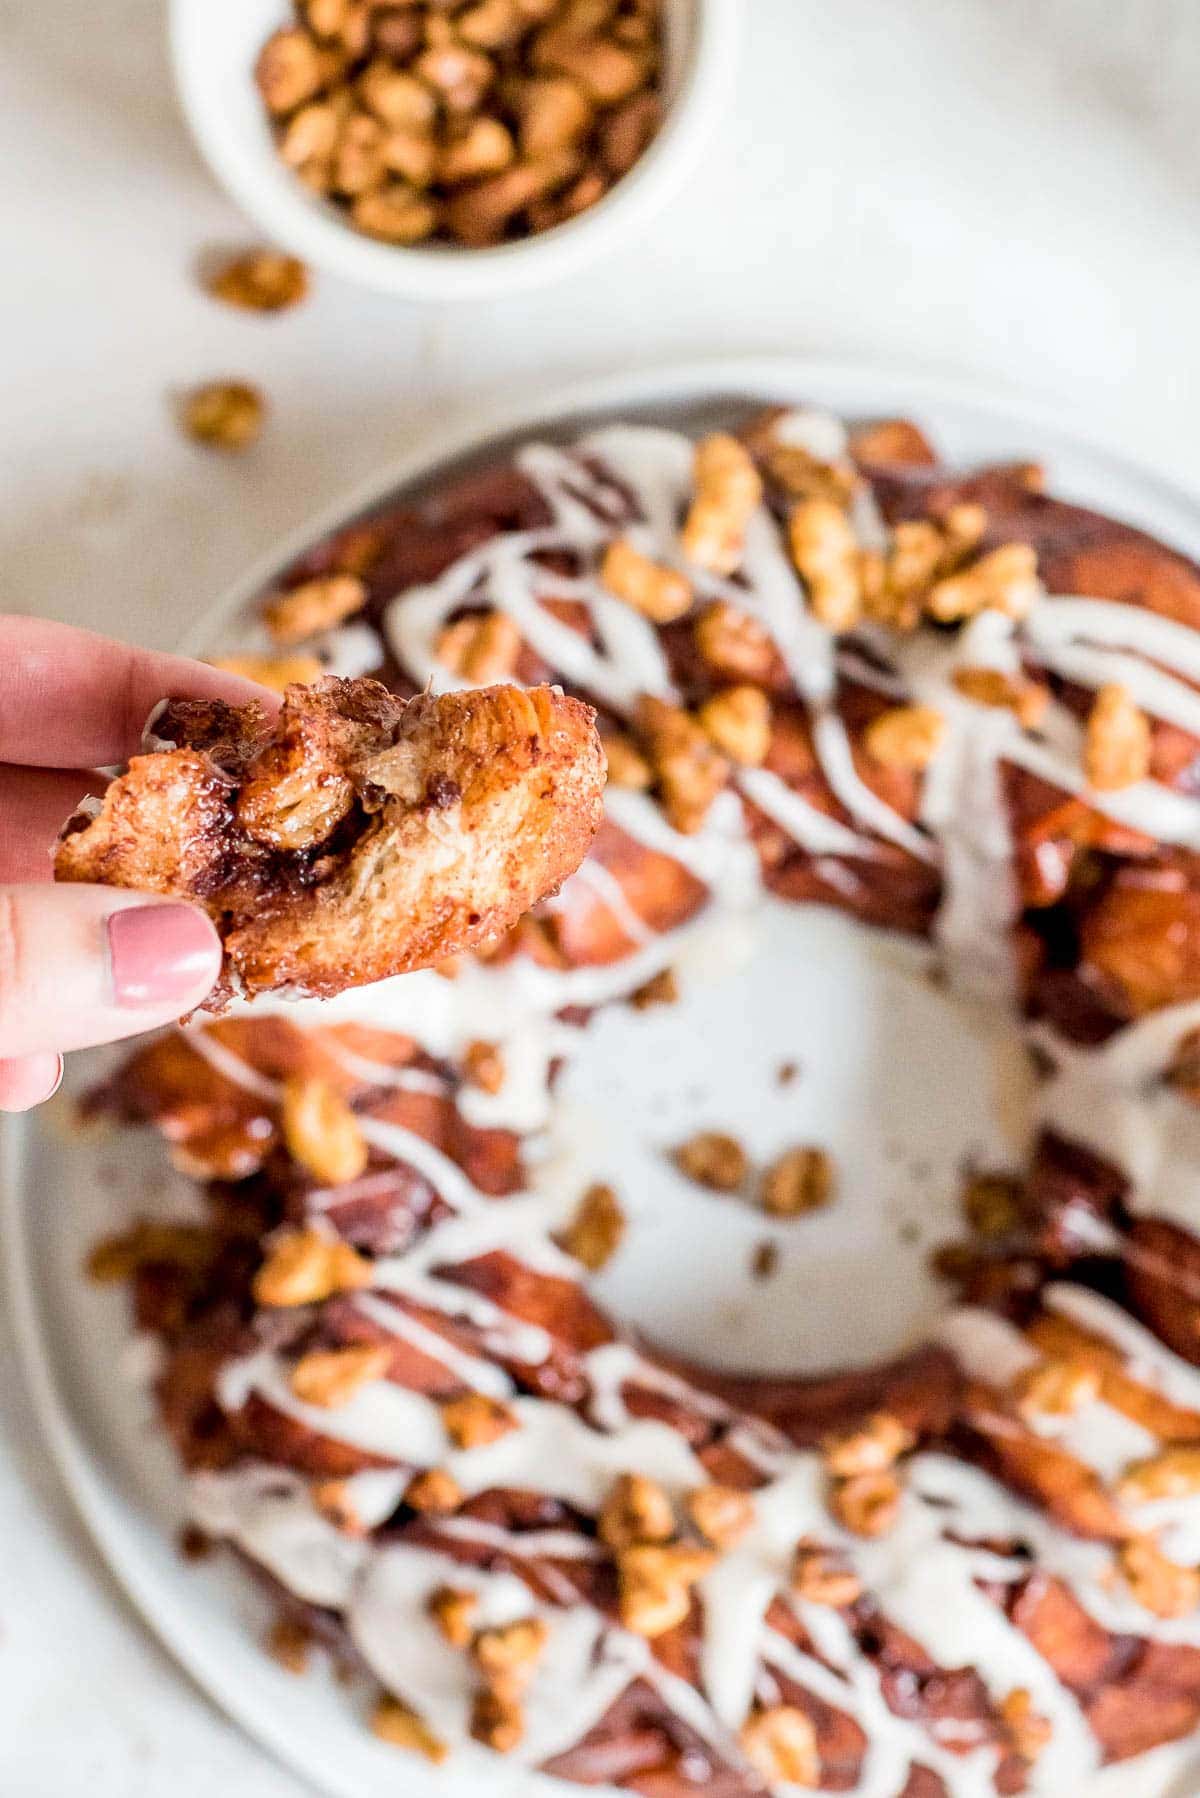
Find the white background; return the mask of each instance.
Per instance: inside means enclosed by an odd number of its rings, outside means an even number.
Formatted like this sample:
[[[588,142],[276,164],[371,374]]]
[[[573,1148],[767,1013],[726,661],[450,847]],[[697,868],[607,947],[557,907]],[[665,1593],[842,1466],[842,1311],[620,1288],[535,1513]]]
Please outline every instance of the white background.
[[[1189,0],[751,0],[735,112],[684,196],[621,258],[544,293],[450,312],[410,308],[320,279],[310,305],[281,319],[257,320],[213,306],[195,284],[196,257],[248,235],[193,153],[174,105],[155,0],[0,0],[0,607],[55,615],[165,646],[279,534],[444,420],[512,389],[542,389],[579,374],[730,351],[834,353],[980,376],[1042,398],[1200,488],[1200,155],[1192,129],[1200,74],[1200,18]],[[301,1790],[216,1717],[134,1623],[74,1524],[11,1377],[0,1383],[0,1786],[4,1798],[298,1798]],[[179,439],[171,422],[171,393],[203,377],[243,375],[266,388],[272,412],[263,441],[247,459],[219,461]]]

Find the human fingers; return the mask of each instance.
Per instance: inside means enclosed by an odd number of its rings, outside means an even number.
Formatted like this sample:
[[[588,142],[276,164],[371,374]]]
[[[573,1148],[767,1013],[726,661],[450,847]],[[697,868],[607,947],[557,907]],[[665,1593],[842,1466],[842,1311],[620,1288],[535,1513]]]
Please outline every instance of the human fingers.
[[[56,1053],[42,1053],[12,1060],[0,1060],[0,1112],[23,1112],[43,1103],[57,1092],[63,1076],[63,1057]]]
[[[138,750],[147,715],[164,696],[221,699],[241,706],[255,699],[273,712],[279,698],[252,682],[188,659],[136,648],[92,633],[42,619],[0,615],[0,762],[46,767],[107,766],[125,761]]]
[[[114,1041],[166,1024],[203,1001],[221,970],[221,945],[212,923],[198,908],[172,900],[99,886],[26,884],[0,888],[0,1057],[14,1059]]]
[[[102,793],[106,784],[103,777],[90,771],[65,771],[0,766],[0,883],[48,881],[53,878],[53,848],[63,825],[86,795]]]

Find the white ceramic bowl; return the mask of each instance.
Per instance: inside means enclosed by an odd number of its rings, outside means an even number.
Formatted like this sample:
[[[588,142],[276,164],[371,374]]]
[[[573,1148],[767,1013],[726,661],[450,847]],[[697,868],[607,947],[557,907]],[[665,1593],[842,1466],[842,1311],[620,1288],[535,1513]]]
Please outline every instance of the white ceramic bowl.
[[[218,180],[273,240],[312,264],[376,289],[418,300],[470,299],[544,284],[568,274],[644,224],[678,189],[719,119],[731,88],[745,0],[666,0],[666,118],[659,135],[632,171],[593,209],[549,232],[483,251],[452,246],[400,247],[378,242],[355,231],[337,208],[307,191],[279,158],[252,74],[259,49],[271,32],[294,16],[288,0],[170,0],[171,48],[179,93],[196,141]]]

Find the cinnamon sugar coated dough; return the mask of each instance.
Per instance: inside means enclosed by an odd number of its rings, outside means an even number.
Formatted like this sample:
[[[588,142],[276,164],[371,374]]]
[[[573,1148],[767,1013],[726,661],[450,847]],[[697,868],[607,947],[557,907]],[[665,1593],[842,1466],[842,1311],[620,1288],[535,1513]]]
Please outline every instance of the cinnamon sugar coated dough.
[[[145,1042],[91,1095],[92,1110],[160,1133],[174,1167],[200,1190],[178,1225],[142,1218],[92,1260],[98,1278],[129,1277],[136,1325],[160,1345],[153,1400],[185,1472],[192,1525],[232,1551],[322,1647],[373,1682],[375,1730],[395,1751],[448,1762],[471,1786],[537,1792],[536,1773],[661,1798],[747,1798],[809,1790],[871,1798],[1082,1798],[1105,1768],[1105,1798],[1200,1731],[1200,1206],[1182,1154],[1200,1090],[1200,567],[1134,528],[1054,498],[1030,464],[957,470],[910,420],[853,422],[803,408],[744,418],[701,442],[656,425],[608,425],[571,444],[531,441],[419,502],[388,505],[312,549],[262,601],[265,620],[311,615],[315,583],[340,582],[337,619],[316,615],[299,653],[469,707],[472,682],[560,683],[595,709],[613,776],[589,856],[560,889],[478,953],[323,1004],[258,1004]],[[938,1245],[945,1306],[899,1360],[801,1375],[715,1372],[660,1355],[600,1305],[589,1276],[645,1248],[672,1268],[663,1221],[610,1166],[557,1164],[546,1143],[580,1121],[556,1077],[604,1037],[588,1021],[682,970],[666,1019],[686,1032],[697,982],[741,979],[724,946],[814,903],[923,945],[923,969],[1010,1019],[1034,1065],[1022,1166],[970,1169],[960,1241]],[[693,1174],[751,1191],[747,1168],[790,1172],[771,1215],[747,1205],[741,1265],[779,1260],[791,1314],[828,1273],[817,1250],[833,1129],[721,1141],[738,1084],[714,1039],[705,1118],[688,1118]],[[282,749],[257,784],[221,716],[204,713],[182,749],[135,766],[186,783],[229,763],[244,891],[302,859]],[[319,825],[333,857],[374,803],[341,750],[299,796],[345,818]],[[285,745],[378,729],[343,712],[337,684],[289,700]],[[447,813],[410,780],[398,824],[427,847]],[[262,929],[292,979],[310,898]],[[96,837],[132,870],[118,791]],[[253,979],[261,944],[248,902],[231,937]],[[681,1205],[712,1208],[712,1195],[680,1178]],[[805,997],[780,955],[781,1005]],[[664,1013],[605,1018],[651,1033]]]
[[[164,747],[137,758],[107,789],[97,816],[74,821],[57,847],[56,879],[107,883],[185,897],[203,904],[222,935],[226,965],[207,1009],[219,1009],[231,997],[279,990],[325,996],[427,965],[500,934],[577,868],[600,822],[603,763],[590,707],[555,690],[504,687],[399,700],[374,680],[327,677],[310,687],[289,686],[275,723],[254,705],[238,709],[216,702],[173,701],[154,721]]]

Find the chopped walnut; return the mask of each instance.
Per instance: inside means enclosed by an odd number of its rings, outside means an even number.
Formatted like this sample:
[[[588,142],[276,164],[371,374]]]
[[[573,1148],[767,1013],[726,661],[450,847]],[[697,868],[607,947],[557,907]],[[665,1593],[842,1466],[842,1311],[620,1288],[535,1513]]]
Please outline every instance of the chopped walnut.
[[[681,992],[678,976],[672,968],[665,968],[635,989],[629,996],[629,1003],[635,1011],[643,1011],[680,1002]]]
[[[549,1640],[549,1627],[543,1618],[530,1617],[482,1630],[475,1634],[471,1643],[471,1657],[487,1684],[494,1689],[515,1696],[527,1685]]]
[[[281,1617],[274,1622],[267,1635],[266,1648],[269,1655],[286,1671],[297,1676],[303,1675],[308,1669],[313,1639],[311,1632],[305,1625],[293,1618]]]
[[[264,622],[274,640],[285,647],[332,629],[363,608],[367,598],[365,583],[355,575],[333,574],[312,579],[276,595],[265,603],[263,609]]]
[[[353,1504],[347,1483],[343,1478],[316,1481],[310,1488],[310,1496],[314,1505],[323,1517],[337,1529],[350,1536],[363,1537],[368,1533],[366,1525]]]
[[[668,822],[683,834],[693,834],[701,829],[714,800],[727,783],[730,768],[725,758],[714,748],[704,730],[686,712],[655,697],[645,694],[638,705],[637,723],[652,764]]]
[[[1118,683],[1109,683],[1099,689],[1087,720],[1083,755],[1085,775],[1090,786],[1097,791],[1116,791],[1143,780],[1149,775],[1151,731],[1148,718],[1136,705],[1127,689]]]
[[[725,601],[717,601],[705,608],[698,617],[694,633],[698,650],[709,670],[720,678],[761,684],[769,678],[775,665],[777,652],[769,634],[756,619]]]
[[[497,1044],[479,1039],[468,1043],[463,1052],[462,1060],[464,1076],[471,1084],[492,1095],[498,1094],[503,1088],[506,1078],[506,1067],[502,1050]]]
[[[866,752],[883,766],[905,771],[922,772],[929,766],[944,742],[947,727],[943,715],[930,706],[914,704],[893,707],[879,714],[867,727],[864,738]]]
[[[711,1190],[727,1192],[735,1191],[743,1185],[749,1172],[749,1158],[738,1139],[728,1134],[715,1131],[699,1132],[677,1147],[672,1154],[675,1164],[686,1177]]]
[[[901,521],[895,528],[887,555],[879,561],[867,557],[860,566],[865,610],[868,616],[899,631],[910,632],[919,624],[924,602],[943,562],[944,540],[937,527],[928,521]]]
[[[769,1786],[780,1782],[813,1790],[821,1783],[821,1764],[814,1724],[806,1712],[796,1706],[782,1704],[756,1710],[740,1730],[740,1745],[750,1763]]]
[[[479,617],[467,617],[450,624],[440,633],[435,646],[435,655],[451,672],[474,684],[485,685],[504,680],[513,674],[521,648],[519,629],[507,615],[501,612],[491,612]]]
[[[958,622],[975,616],[982,610],[994,610],[1018,621],[1027,617],[1039,594],[1036,551],[1026,543],[1012,543],[992,551],[961,572],[935,582],[926,602],[928,614],[938,622]]]
[[[964,1188],[961,1202],[967,1222],[976,1234],[989,1239],[1000,1239],[1012,1232],[1021,1220],[1022,1187],[1020,1181],[1001,1175],[982,1173],[971,1175]]]
[[[324,676],[325,670],[317,656],[299,653],[288,656],[272,657],[247,654],[212,658],[211,665],[223,671],[247,678],[281,695],[290,684],[311,685]]]
[[[697,713],[698,721],[714,744],[733,762],[742,766],[760,766],[765,760],[771,745],[772,729],[770,700],[761,689],[747,684],[725,689],[704,702]]]
[[[668,1542],[675,1533],[674,1507],[663,1486],[643,1475],[625,1474],[618,1477],[609,1491],[598,1518],[597,1529],[601,1540],[616,1551],[640,1544]]]
[[[841,1479],[891,1469],[900,1456],[913,1448],[915,1439],[911,1431],[892,1413],[882,1411],[872,1415],[860,1427],[828,1437],[822,1444],[823,1457],[830,1472]]]
[[[1118,1557],[1119,1567],[1134,1600],[1153,1615],[1163,1618],[1174,1618],[1190,1614],[1200,1606],[1200,1569],[1168,1560],[1149,1537],[1136,1537],[1122,1544]]]
[[[1013,712],[1022,726],[1028,729],[1036,728],[1043,717],[1049,701],[1049,691],[1045,686],[1026,677],[1010,675],[993,668],[964,666],[955,670],[952,678],[955,689],[974,703],[991,708],[1002,708]]]
[[[456,1448],[466,1450],[484,1446],[494,1442],[518,1427],[518,1418],[509,1406],[482,1393],[472,1392],[444,1403],[441,1408],[443,1427]]]
[[[262,312],[275,312],[287,309],[301,302],[308,293],[308,272],[303,262],[292,256],[268,250],[257,250],[243,253],[228,260],[206,280],[207,291],[215,298],[238,309]]]
[[[762,482],[751,456],[737,439],[722,432],[703,438],[696,446],[693,470],[695,494],[683,528],[681,543],[686,558],[713,573],[731,576],[742,562],[746,528],[762,500]]]
[[[325,1351],[315,1350],[304,1355],[293,1368],[289,1382],[292,1390],[302,1402],[322,1408],[337,1408],[349,1402],[364,1384],[386,1378],[391,1362],[391,1351],[386,1343],[347,1346]]]
[[[691,1610],[691,1586],[712,1568],[714,1557],[711,1552],[681,1544],[652,1545],[636,1544],[618,1553],[619,1607],[622,1624],[634,1633],[650,1638],[662,1635],[682,1622]]]
[[[371,1264],[348,1243],[306,1230],[287,1230],[279,1234],[254,1279],[253,1291],[256,1302],[265,1307],[289,1307],[319,1302],[339,1292],[356,1290],[369,1284],[371,1279]]]
[[[1054,1735],[1051,1720],[1034,1711],[1031,1693],[1026,1688],[1015,1688],[1007,1694],[1000,1706],[1000,1713],[1014,1751],[1029,1764],[1035,1763]]]
[[[600,569],[600,580],[608,591],[655,624],[661,625],[676,621],[690,611],[693,601],[693,589],[687,577],[677,571],[642,554],[624,537],[611,542],[606,551]]]
[[[688,1517],[705,1540],[718,1549],[725,1550],[735,1546],[753,1526],[755,1519],[755,1504],[752,1494],[733,1487],[712,1483],[695,1489],[686,1496],[685,1507]]]
[[[319,1078],[292,1075],[284,1083],[281,1110],[281,1121],[285,1143],[291,1156],[326,1186],[340,1186],[360,1177],[367,1165],[369,1150],[356,1116],[336,1088]]]
[[[470,1646],[474,1638],[474,1618],[478,1608],[479,1594],[474,1590],[443,1585],[436,1588],[427,1601],[428,1613],[447,1642],[455,1648],[464,1649]]]
[[[514,1751],[524,1737],[524,1719],[520,1705],[514,1698],[490,1688],[486,1687],[477,1692],[473,1700],[470,1723],[470,1733],[473,1738],[497,1753],[506,1754]]]
[[[394,182],[376,191],[363,193],[354,200],[350,215],[358,231],[382,241],[400,245],[413,245],[421,242],[433,234],[438,224],[438,214],[434,205],[420,193],[400,182]]]
[[[842,460],[821,461],[801,446],[779,441],[766,454],[767,472],[774,483],[789,497],[796,500],[818,500],[835,505],[844,510],[852,502],[861,480],[851,462]]]
[[[1097,1398],[1101,1390],[1098,1369],[1081,1361],[1048,1360],[1024,1371],[1016,1380],[1014,1390],[1019,1411],[1025,1419],[1034,1421],[1043,1417],[1066,1417]]]
[[[260,94],[272,114],[287,114],[315,95],[324,86],[326,67],[319,45],[301,28],[287,28],[275,32],[263,46],[256,65],[255,78]]]
[[[831,1509],[838,1522],[851,1533],[865,1537],[885,1535],[897,1520],[902,1497],[902,1489],[894,1474],[887,1472],[861,1474],[843,1481],[835,1486],[830,1498]]]
[[[1155,1455],[1131,1464],[1122,1475],[1117,1486],[1117,1496],[1124,1503],[1139,1504],[1161,1499],[1189,1497],[1200,1494],[1200,1447],[1184,1445],[1166,1447]]]
[[[428,180],[436,172],[437,179],[444,184],[453,186],[501,172],[515,162],[516,146],[510,131],[500,120],[486,116],[478,116],[461,126],[458,133],[447,142],[429,171]]]
[[[464,1500],[463,1491],[450,1473],[446,1469],[432,1468],[415,1475],[406,1488],[404,1495],[405,1504],[422,1515],[446,1515],[458,1510]]]
[[[597,1182],[586,1189],[576,1212],[559,1239],[564,1250],[590,1271],[597,1272],[609,1262],[619,1249],[626,1232],[626,1218],[613,1187]]]
[[[392,1745],[421,1755],[436,1764],[444,1762],[450,1754],[449,1746],[436,1736],[416,1712],[391,1695],[383,1694],[377,1701],[371,1714],[370,1725],[373,1734]]]
[[[233,381],[217,381],[197,387],[186,397],[182,414],[184,429],[194,440],[224,451],[237,452],[250,447],[260,435],[265,413],[265,403],[260,390],[246,383]]]
[[[799,1146],[785,1152],[768,1167],[762,1178],[759,1201],[763,1209],[776,1216],[795,1217],[828,1206],[836,1197],[836,1174],[832,1157],[824,1149],[808,1146]]]
[[[816,1544],[801,1542],[796,1549],[789,1583],[797,1596],[809,1602],[843,1608],[856,1603],[863,1591],[862,1582],[857,1573],[840,1557]]]
[[[811,611],[820,623],[836,633],[853,629],[863,613],[858,544],[852,526],[839,505],[827,499],[808,499],[795,506],[789,518],[788,531],[792,560],[807,585]]]
[[[614,786],[637,791],[644,791],[652,785],[654,776],[650,763],[625,732],[608,732],[602,738],[607,764],[608,782]]]

